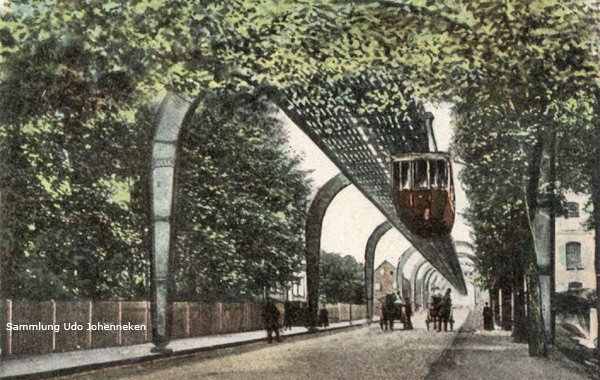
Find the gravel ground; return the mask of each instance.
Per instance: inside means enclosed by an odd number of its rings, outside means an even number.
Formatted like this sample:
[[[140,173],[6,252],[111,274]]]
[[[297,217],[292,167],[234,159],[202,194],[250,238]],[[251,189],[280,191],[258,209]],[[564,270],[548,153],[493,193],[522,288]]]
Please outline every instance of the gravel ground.
[[[449,347],[456,336],[456,332],[441,333],[427,332],[424,328],[423,316],[415,316],[414,321],[415,330],[407,331],[381,332],[376,325],[319,337],[270,345],[261,345],[256,349],[249,352],[238,353],[211,359],[198,358],[193,355],[182,358],[176,358],[70,376],[63,379],[91,380],[104,379],[137,379],[142,380],[158,379],[179,380],[198,379],[221,380],[232,379],[305,380],[310,379],[377,380],[404,379],[419,380],[425,378],[432,364],[438,360],[445,349]],[[453,313],[459,327],[468,315],[468,310],[458,309]]]
[[[537,358],[529,357],[526,344],[513,343],[509,332],[502,331],[482,332],[479,329],[479,318],[470,317],[452,345],[431,368],[426,380],[522,380],[526,379],[539,380],[577,380],[590,379],[590,374],[585,372],[585,368],[564,358],[559,353],[547,358]]]

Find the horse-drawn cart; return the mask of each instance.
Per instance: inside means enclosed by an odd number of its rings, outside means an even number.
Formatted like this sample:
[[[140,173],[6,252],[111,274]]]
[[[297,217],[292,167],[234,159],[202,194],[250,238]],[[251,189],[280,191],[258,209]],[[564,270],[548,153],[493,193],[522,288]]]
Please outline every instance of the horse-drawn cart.
[[[398,300],[394,294],[387,294],[386,296],[381,298],[382,305],[381,324],[381,328],[387,330],[389,324],[390,329],[393,330],[394,326],[394,321],[398,320],[404,325],[404,329],[408,329],[406,316],[403,310],[403,304],[398,302]]]
[[[433,329],[436,330],[441,331],[442,327],[442,323],[446,320],[449,325],[451,331],[453,328],[454,322],[453,315],[451,305],[445,305],[443,297],[437,295],[433,295],[430,300],[426,321],[426,327],[429,332],[431,322],[433,325]],[[446,326],[444,326],[444,330],[446,330]]]

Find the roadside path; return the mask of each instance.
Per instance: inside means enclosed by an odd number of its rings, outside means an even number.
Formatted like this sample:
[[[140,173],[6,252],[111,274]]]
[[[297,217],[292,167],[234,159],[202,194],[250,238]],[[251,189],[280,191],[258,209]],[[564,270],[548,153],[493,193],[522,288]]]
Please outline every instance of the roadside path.
[[[154,346],[150,343],[85,350],[55,353],[12,359],[0,359],[0,380],[9,379],[34,379],[61,375],[112,366],[146,362],[166,357],[185,355],[196,353],[202,353],[206,356],[220,350],[230,350],[239,346],[262,344],[266,336],[264,330],[219,335],[214,335],[172,340],[168,347],[173,350],[173,354],[169,355],[151,353],[150,351]],[[362,325],[366,321],[353,321],[354,325],[348,322],[333,323],[326,329],[322,329],[317,335],[330,333],[339,330]],[[290,331],[282,331],[282,335],[288,339],[295,339],[311,335],[305,327],[295,327]]]
[[[527,344],[513,343],[509,331],[480,332],[480,312],[474,312],[462,328],[452,345],[431,368],[425,380],[522,380],[526,379],[539,380],[578,380],[591,379],[583,367],[562,357],[558,354],[550,358],[536,358],[528,356]]]

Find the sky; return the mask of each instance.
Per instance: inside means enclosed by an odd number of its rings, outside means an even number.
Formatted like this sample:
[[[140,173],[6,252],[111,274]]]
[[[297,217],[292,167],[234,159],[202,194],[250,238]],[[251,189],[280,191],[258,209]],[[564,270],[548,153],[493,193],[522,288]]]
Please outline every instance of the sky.
[[[340,192],[329,206],[323,222],[321,248],[326,251],[354,256],[358,262],[364,263],[364,254],[368,238],[377,226],[386,220],[382,213],[352,185]],[[289,144],[292,152],[300,154],[303,158],[301,169],[311,171],[309,177],[312,181],[312,195],[323,185],[340,171],[312,141],[307,135],[282,113],[280,116],[289,135]],[[441,104],[436,106],[432,105],[426,105],[426,109],[434,115],[433,127],[439,151],[445,151],[449,149],[454,129],[452,122],[450,104]],[[377,247],[375,255],[375,268],[386,259],[395,266],[402,252],[412,246],[396,229],[392,229],[382,237]],[[465,223],[461,214],[467,206],[467,199],[463,191],[457,175],[461,165],[453,162],[453,172],[455,188],[457,213],[452,235],[455,240],[470,241],[469,228]],[[411,268],[420,256],[415,254],[407,264],[407,268]]]

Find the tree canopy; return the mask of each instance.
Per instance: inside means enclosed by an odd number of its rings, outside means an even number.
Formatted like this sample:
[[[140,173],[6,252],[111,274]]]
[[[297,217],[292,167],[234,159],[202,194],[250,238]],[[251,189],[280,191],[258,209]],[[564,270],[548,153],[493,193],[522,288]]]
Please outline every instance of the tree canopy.
[[[231,299],[260,295],[264,289],[290,283],[299,271],[304,248],[303,234],[306,217],[309,188],[304,174],[298,170],[299,159],[285,150],[286,138],[281,129],[281,122],[274,118],[274,109],[262,98],[244,97],[234,93],[211,98],[205,112],[197,115],[182,137],[181,165],[177,201],[177,241],[174,273],[176,286],[175,297],[183,299]]]
[[[526,238],[519,233],[535,207],[565,189],[591,192],[596,212],[600,212],[600,175],[598,171],[598,87],[597,16],[586,3],[573,0],[499,0],[480,2],[461,0],[438,2],[426,0],[353,1],[325,0],[231,0],[222,2],[175,0],[100,1],[96,0],[13,0],[0,17],[0,135],[2,139],[2,267],[18,279],[14,286],[31,287],[29,294],[36,293],[35,283],[50,283],[49,291],[100,297],[117,282],[144,283],[136,274],[144,272],[143,244],[146,235],[143,211],[145,173],[141,162],[147,153],[154,101],[168,90],[199,100],[197,122],[206,118],[241,124],[241,135],[253,138],[257,120],[241,123],[245,111],[231,119],[211,116],[212,100],[232,93],[252,97],[259,86],[282,88],[301,87],[306,97],[317,93],[315,84],[324,78],[330,88],[344,88],[347,76],[376,74],[379,84],[365,90],[361,104],[353,104],[352,112],[358,115],[373,113],[388,105],[401,116],[416,101],[452,101],[457,123],[456,150],[467,165],[463,175],[472,203],[470,219],[474,225],[482,275],[508,277],[510,270],[492,271],[499,261],[513,262],[511,247]],[[249,257],[262,258],[276,249],[270,238],[283,245],[277,249],[296,247],[298,219],[287,207],[290,199],[298,200],[302,191],[299,182],[278,184],[290,192],[279,197],[256,183],[247,194],[238,188],[244,177],[236,177],[226,166],[220,171],[211,167],[224,162],[219,145],[196,148],[184,145],[183,170],[189,170],[190,186],[182,188],[186,218],[177,222],[190,233],[177,238],[181,247],[201,240],[230,257],[233,251],[248,248]],[[212,212],[223,205],[218,201],[203,203],[196,199],[197,172],[215,181],[201,191],[223,196],[225,185],[235,198],[229,211],[241,217],[236,227],[246,228],[246,213],[260,208],[258,199],[274,199],[273,207],[263,207],[250,231],[260,231],[256,240],[243,238],[228,229],[235,223]],[[248,257],[214,268],[226,278],[226,293],[235,287],[227,274],[238,276]],[[124,255],[113,257],[116,252],[130,252],[139,269],[111,274],[103,265],[122,263]],[[213,257],[200,250],[180,261],[179,276],[191,273],[199,262]],[[543,157],[552,150],[558,164],[555,181],[539,175]],[[39,269],[55,265],[52,278],[42,278],[27,261],[32,257]],[[289,161],[274,159],[263,168],[280,174]],[[219,232],[195,226],[204,215],[223,229]],[[247,272],[278,275],[269,264],[261,262]],[[237,129],[226,128],[223,144],[235,146]],[[85,281],[92,270],[104,281],[89,288]],[[205,136],[206,119],[187,133]],[[239,156],[250,162],[255,151],[245,146]],[[240,284],[249,288],[261,286],[242,276]],[[198,286],[180,288],[183,294],[198,294]],[[275,226],[279,228],[268,234],[261,226]],[[257,145],[266,147],[266,140],[258,138]],[[272,158],[272,149],[260,153]],[[204,211],[196,215],[191,205]],[[291,263],[297,259],[290,248]],[[92,247],[96,255],[84,254]]]
[[[336,302],[361,304],[365,302],[364,274],[364,267],[359,263],[350,255],[343,256],[336,253],[322,252],[321,255],[319,272],[320,280],[320,292],[324,301],[328,303],[338,303]]]

